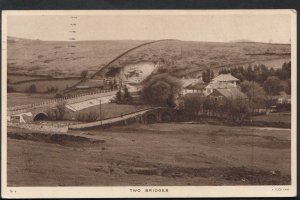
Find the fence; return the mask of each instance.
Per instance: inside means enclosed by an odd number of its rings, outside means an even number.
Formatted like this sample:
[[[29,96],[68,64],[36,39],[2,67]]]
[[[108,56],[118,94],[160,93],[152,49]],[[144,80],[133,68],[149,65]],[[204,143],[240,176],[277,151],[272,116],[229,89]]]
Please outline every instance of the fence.
[[[29,109],[36,108],[52,107],[56,105],[57,105],[57,103],[65,102],[68,104],[76,103],[91,99],[98,98],[104,93],[113,92],[117,90],[115,89],[110,89],[108,90],[101,90],[100,92],[96,92],[86,93],[70,96],[59,98],[53,99],[46,101],[36,103],[32,104],[20,105],[21,106],[8,107],[8,114],[11,115],[20,113],[25,112]]]

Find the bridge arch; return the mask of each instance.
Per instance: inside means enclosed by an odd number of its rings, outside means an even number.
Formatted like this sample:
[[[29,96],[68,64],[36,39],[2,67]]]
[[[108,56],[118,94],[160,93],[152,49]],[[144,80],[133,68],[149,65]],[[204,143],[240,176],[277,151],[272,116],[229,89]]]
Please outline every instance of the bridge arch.
[[[172,121],[172,116],[170,112],[166,111],[164,112],[162,112],[161,117],[161,121],[164,122],[168,122]]]
[[[38,121],[47,120],[49,118],[47,114],[48,113],[43,112],[39,112],[41,113],[38,113],[34,116],[33,121]]]
[[[158,120],[155,114],[153,113],[150,113],[146,114],[146,119],[147,123],[151,124],[152,123],[156,123]]]

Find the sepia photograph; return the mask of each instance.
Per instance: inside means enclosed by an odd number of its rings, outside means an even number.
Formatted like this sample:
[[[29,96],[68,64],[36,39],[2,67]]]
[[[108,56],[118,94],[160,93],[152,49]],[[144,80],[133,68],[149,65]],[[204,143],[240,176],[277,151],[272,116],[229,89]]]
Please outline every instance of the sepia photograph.
[[[156,10],[45,11],[3,11],[2,16],[2,193],[7,197],[205,197],[246,197],[291,196],[296,195],[296,89],[297,85],[296,68],[296,10]]]

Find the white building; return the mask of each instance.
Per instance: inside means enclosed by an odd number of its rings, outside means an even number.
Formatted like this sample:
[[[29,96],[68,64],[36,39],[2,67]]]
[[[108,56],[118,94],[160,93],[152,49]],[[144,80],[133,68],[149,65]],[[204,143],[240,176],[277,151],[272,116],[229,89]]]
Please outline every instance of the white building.
[[[230,74],[220,74],[220,75],[214,78],[213,78],[211,82],[216,83],[216,82],[221,83],[230,83],[234,85],[235,86],[236,86],[238,81],[240,80]]]
[[[204,94],[206,95],[206,96],[210,94],[216,89],[234,88],[238,87],[237,84],[237,82],[240,80],[234,77],[230,74],[220,74],[220,75],[212,79],[212,80],[205,88]]]

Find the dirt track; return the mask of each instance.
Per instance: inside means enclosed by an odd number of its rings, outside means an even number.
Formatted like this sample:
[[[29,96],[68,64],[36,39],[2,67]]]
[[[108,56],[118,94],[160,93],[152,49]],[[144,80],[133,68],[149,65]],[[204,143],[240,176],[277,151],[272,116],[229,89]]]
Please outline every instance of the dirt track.
[[[87,132],[73,131],[71,140],[66,136],[56,136],[52,139],[40,139],[43,137],[28,133],[27,137],[16,137],[14,131],[10,131],[8,142],[8,186],[113,186],[136,185],[248,185],[259,184],[263,185],[274,184],[290,184],[290,130],[255,130],[246,128],[192,124],[155,124],[153,125],[136,125],[97,130]]]

